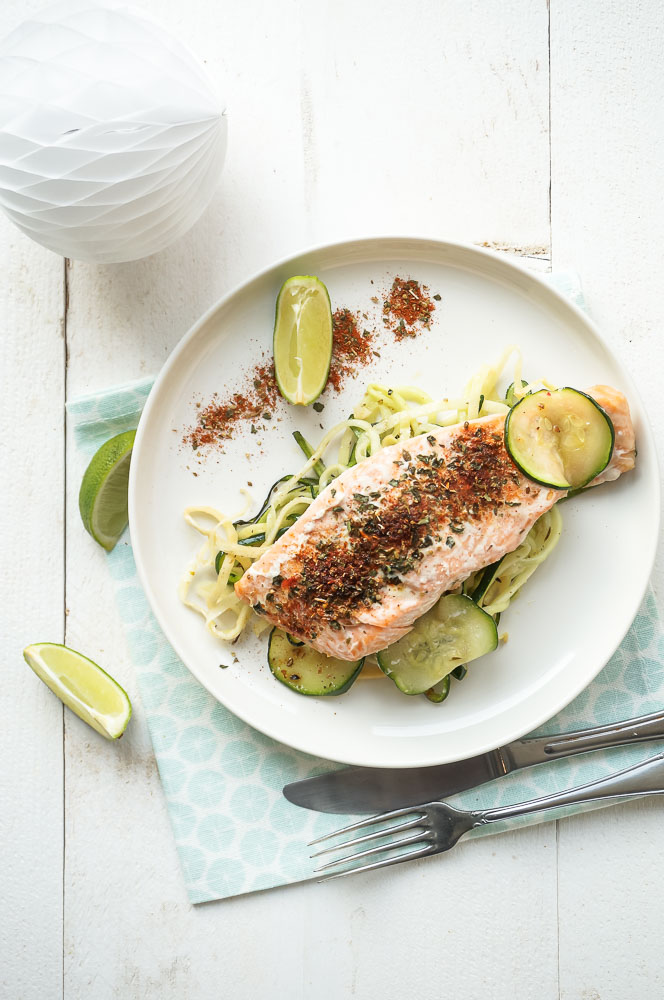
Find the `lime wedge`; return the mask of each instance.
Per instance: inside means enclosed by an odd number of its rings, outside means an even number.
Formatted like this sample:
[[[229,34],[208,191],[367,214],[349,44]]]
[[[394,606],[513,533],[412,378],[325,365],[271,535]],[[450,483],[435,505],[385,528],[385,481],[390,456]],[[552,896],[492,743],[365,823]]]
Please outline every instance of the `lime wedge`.
[[[84,527],[95,540],[108,551],[112,550],[128,523],[128,482],[131,454],[136,431],[132,430],[118,435],[105,442],[97,451],[87,468],[82,481],[79,494],[79,508]]]
[[[277,385],[283,397],[293,404],[306,405],[314,401],[325,388],[330,368],[333,341],[331,308],[328,290],[316,276],[295,276],[284,282],[277,298],[273,346]]]
[[[25,660],[33,670],[67,707],[103,736],[109,739],[117,739],[122,735],[130,719],[132,712],[130,700],[121,686],[97,664],[81,654],[63,645],[45,642],[29,645],[23,652]]]

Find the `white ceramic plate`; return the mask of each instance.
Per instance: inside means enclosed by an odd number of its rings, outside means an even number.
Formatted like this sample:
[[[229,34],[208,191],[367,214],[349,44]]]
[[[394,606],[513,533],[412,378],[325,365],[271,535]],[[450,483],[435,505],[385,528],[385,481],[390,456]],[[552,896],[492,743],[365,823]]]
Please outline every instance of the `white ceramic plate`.
[[[570,702],[600,671],[619,644],[637,611],[652,567],[659,523],[659,492],[655,454],[649,426],[629,376],[612,355],[588,318],[539,278],[505,259],[472,247],[412,238],[379,238],[325,246],[276,264],[247,282],[211,309],[181,341],[159,376],[145,408],[134,446],[130,484],[130,527],[136,563],[147,597],[169,641],[196,678],[221,702],[255,728],[291,746],[324,758],[369,766],[434,765],[487,751],[529,732]],[[232,513],[241,508],[239,488],[251,480],[256,503],[279,476],[303,463],[290,433],[298,427],[313,441],[351,410],[368,380],[417,384],[436,396],[459,392],[470,374],[484,361],[494,360],[510,342],[523,348],[525,374],[581,388],[603,381],[624,390],[630,401],[640,449],[636,471],[564,506],[564,530],[560,545],[500,623],[510,633],[507,645],[477,662],[443,705],[401,695],[388,680],[358,681],[344,697],[312,699],[294,694],[273,679],[266,664],[266,638],[243,640],[234,647],[239,662],[232,665],[230,651],[206,631],[202,619],[179,602],[176,585],[201,539],[182,519],[187,504],[211,504]],[[195,420],[195,401],[236,386],[263,351],[270,353],[275,299],[283,279],[298,273],[316,273],[327,284],[333,304],[366,311],[373,326],[380,327],[380,304],[371,303],[398,275],[414,277],[440,296],[431,331],[415,339],[380,346],[380,356],[338,395],[326,390],[323,414],[283,406],[265,434],[241,436],[203,462],[181,445],[181,430]]]

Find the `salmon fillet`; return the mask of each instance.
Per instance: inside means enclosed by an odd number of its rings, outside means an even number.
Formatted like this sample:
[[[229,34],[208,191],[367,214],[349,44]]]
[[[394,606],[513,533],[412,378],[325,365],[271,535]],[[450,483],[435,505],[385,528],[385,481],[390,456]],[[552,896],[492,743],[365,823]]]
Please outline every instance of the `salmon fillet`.
[[[517,547],[536,519],[551,507],[565,492],[539,486],[520,474],[503,445],[504,415],[481,417],[393,445],[344,472],[320,494],[298,520],[235,584],[236,594],[262,616],[323,653],[351,661],[380,650],[401,638],[444,592],[454,589],[474,571],[486,567]],[[623,395],[609,386],[594,386],[587,392],[607,411],[615,427],[615,446],[610,463],[591,485],[612,480],[634,467],[635,441],[628,403]]]

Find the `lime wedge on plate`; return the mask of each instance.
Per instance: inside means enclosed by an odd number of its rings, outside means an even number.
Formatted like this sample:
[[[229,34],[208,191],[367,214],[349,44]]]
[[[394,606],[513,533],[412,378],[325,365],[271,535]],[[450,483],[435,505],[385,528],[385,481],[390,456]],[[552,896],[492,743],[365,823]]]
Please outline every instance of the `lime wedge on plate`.
[[[23,652],[25,660],[33,670],[67,707],[103,736],[109,739],[116,739],[122,735],[130,719],[132,712],[130,700],[121,686],[97,664],[81,654],[63,645],[45,642],[29,645]]]
[[[131,454],[136,432],[132,430],[115,436],[101,446],[92,459],[84,475],[79,492],[79,508],[84,527],[95,540],[108,551],[112,550],[128,523],[128,482]]]
[[[312,403],[321,393],[326,385],[331,361],[333,340],[331,307],[328,291],[324,284],[315,276],[294,276],[283,283],[277,299],[273,347],[277,383],[282,396],[292,403],[302,405]]]

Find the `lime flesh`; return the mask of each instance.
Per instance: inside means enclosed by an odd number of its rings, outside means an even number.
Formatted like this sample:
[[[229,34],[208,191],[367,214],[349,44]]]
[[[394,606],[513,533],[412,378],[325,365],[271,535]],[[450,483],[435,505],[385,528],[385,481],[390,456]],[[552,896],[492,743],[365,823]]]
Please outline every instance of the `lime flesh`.
[[[23,652],[25,660],[37,675],[64,704],[99,733],[109,739],[117,739],[123,734],[132,714],[131,703],[125,691],[115,680],[93,661],[64,645],[46,642],[29,645]]]
[[[325,388],[329,372],[333,345],[332,319],[329,295],[324,284],[316,276],[295,276],[284,282],[277,298],[273,344],[276,378],[280,393],[290,402],[297,405],[306,405],[314,401]]]
[[[95,540],[109,552],[114,547],[128,523],[128,481],[132,448],[136,432],[132,430],[115,436],[101,446],[92,459],[83,477],[79,494],[79,508],[84,527]]]

